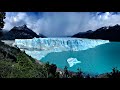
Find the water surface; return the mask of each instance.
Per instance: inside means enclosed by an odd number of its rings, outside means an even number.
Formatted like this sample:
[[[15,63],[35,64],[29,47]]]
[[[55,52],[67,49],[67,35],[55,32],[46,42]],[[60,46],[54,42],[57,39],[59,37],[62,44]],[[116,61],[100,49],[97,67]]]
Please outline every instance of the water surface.
[[[113,67],[117,67],[120,68],[120,42],[110,42],[110,43],[99,45],[94,48],[86,49],[88,50],[76,51],[70,51],[58,52],[54,52],[47,54],[43,59],[42,57],[41,61],[44,62],[50,61],[48,62],[53,63],[57,65],[58,67],[63,69],[66,66],[68,66],[68,68],[70,71],[74,71],[76,72],[78,68],[80,68],[85,72],[93,74],[100,74],[104,73],[109,72],[111,71]],[[79,61],[80,61],[82,62],[74,65],[75,66],[70,67],[67,61],[68,58],[75,58]]]

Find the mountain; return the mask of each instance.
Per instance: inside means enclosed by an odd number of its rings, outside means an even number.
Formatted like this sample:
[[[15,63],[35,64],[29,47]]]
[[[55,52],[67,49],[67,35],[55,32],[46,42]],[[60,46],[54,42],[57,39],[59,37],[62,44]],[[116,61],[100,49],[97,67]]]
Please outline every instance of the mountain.
[[[81,32],[74,35],[71,37],[83,38],[96,39],[100,39],[114,41],[120,41],[120,25],[116,24],[118,25],[112,26],[107,26],[109,27],[105,26],[107,27],[102,27],[96,30],[97,31],[92,31],[90,30],[86,32],[82,32],[81,34]]]
[[[92,33],[94,32],[91,30],[86,31],[88,32],[81,32],[72,36],[73,37],[77,37],[80,38],[78,37],[82,38],[86,38],[87,37]]]
[[[39,37],[43,38],[47,38],[47,37],[39,33]]]
[[[1,30],[0,31],[0,37],[1,37],[8,32],[7,30],[3,29]]]
[[[1,38],[3,40],[9,40],[22,39],[31,39],[35,37],[37,38],[41,37],[38,35],[30,29],[25,25],[22,26],[16,27],[14,27],[8,32],[4,34]]]

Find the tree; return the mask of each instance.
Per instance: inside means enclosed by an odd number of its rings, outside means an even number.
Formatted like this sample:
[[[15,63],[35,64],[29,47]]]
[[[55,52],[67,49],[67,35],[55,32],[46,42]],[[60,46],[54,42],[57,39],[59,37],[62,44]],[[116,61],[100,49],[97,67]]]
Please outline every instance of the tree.
[[[50,67],[49,72],[50,70],[50,72],[55,78],[57,67],[55,64],[51,64]]]
[[[90,78],[90,76],[91,75],[87,74],[86,78]]]
[[[76,77],[77,75],[77,78],[84,78],[83,73],[81,70],[81,69],[78,68],[77,70],[78,70]]]
[[[60,78],[60,73],[58,72],[56,72],[56,78]]]
[[[2,30],[2,28],[3,28],[5,23],[4,20],[6,17],[6,13],[4,12],[0,12],[0,30]]]
[[[55,64],[49,64],[49,63],[48,61],[45,65],[45,69],[47,74],[47,78],[52,78],[59,77],[55,75],[58,75],[57,71],[56,73],[57,67]]]
[[[116,68],[118,67],[112,69],[112,77],[115,78],[120,78],[120,73],[118,69]]]
[[[113,68],[111,73],[106,75],[109,77],[107,78],[120,78],[120,71],[116,68],[118,67],[114,68]]]
[[[65,66],[64,71],[64,76],[66,79],[69,75],[68,68],[69,67]]]
[[[49,69],[50,71],[50,65],[48,61],[46,64],[45,62],[45,68],[47,76],[47,79],[50,73]]]

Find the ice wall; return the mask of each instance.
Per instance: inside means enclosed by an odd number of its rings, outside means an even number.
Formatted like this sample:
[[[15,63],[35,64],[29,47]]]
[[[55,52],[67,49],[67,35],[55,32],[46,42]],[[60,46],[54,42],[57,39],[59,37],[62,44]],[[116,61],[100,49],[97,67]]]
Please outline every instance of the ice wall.
[[[34,38],[32,39],[16,39],[14,45],[15,45],[19,48],[25,50],[25,52],[29,55],[30,55],[35,58],[39,60],[43,57],[47,55],[48,53],[53,52],[71,51],[75,51],[84,50],[91,48],[93,48],[97,46],[102,44],[109,43],[109,40],[96,40],[90,39],[74,38]]]
[[[13,44],[18,46],[16,47],[19,47],[21,49],[36,50],[42,51],[45,50],[50,50],[59,51],[57,52],[62,51],[67,51],[71,50],[74,51],[85,50],[90,48],[94,48],[95,46],[107,43],[109,43],[109,41],[107,40],[93,40],[89,39],[73,38],[36,38],[32,39],[17,39],[15,40],[15,44]]]

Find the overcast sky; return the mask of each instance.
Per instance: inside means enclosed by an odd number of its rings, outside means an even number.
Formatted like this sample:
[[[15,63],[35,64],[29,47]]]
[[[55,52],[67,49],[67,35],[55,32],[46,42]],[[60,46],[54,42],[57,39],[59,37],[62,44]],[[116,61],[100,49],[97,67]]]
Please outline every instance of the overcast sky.
[[[38,34],[40,33],[46,36],[51,37],[68,36],[70,36],[79,32],[82,32],[90,30],[95,30],[103,26],[112,26],[116,24],[120,24],[120,13],[118,12],[103,12],[105,13],[99,12],[7,12],[6,15],[5,24],[4,29],[9,30],[15,26],[20,26],[24,24],[27,24],[28,27]]]

